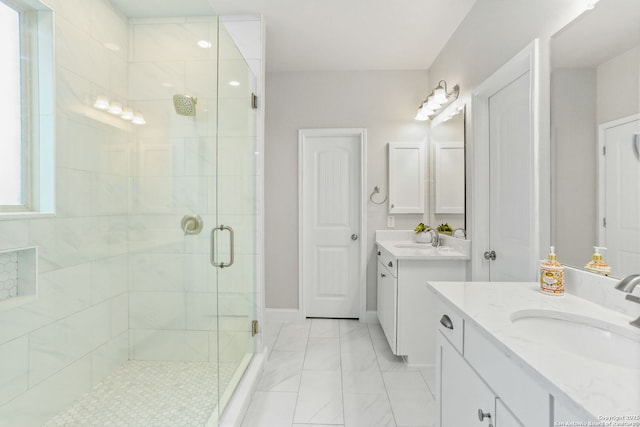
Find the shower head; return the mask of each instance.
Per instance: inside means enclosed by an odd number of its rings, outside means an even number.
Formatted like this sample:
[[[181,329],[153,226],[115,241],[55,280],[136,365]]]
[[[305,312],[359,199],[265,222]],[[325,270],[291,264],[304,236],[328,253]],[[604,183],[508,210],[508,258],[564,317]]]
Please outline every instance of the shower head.
[[[179,94],[173,96],[173,101],[175,109],[177,114],[185,116],[196,116],[196,110],[197,98],[192,96]]]

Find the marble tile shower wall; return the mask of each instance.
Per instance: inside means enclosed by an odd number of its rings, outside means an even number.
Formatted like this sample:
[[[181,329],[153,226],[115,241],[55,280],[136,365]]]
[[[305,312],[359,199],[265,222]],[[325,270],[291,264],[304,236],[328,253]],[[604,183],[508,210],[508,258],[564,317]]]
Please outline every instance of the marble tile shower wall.
[[[94,97],[100,93],[125,102],[127,94],[127,19],[115,11],[107,0],[46,0],[55,11],[56,63],[56,182],[57,214],[53,217],[18,220],[0,220],[0,251],[37,245],[39,252],[39,286],[37,300],[17,307],[3,309],[0,303],[0,424],[28,426],[41,424],[123,363],[128,357],[128,253],[127,232],[130,133],[120,120],[91,108]]]

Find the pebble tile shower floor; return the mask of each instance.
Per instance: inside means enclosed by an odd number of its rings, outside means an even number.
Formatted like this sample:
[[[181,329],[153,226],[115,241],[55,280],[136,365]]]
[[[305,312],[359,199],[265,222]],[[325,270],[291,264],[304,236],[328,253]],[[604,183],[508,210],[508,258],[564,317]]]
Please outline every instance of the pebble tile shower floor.
[[[232,364],[220,364],[220,374],[216,365],[203,362],[178,362],[128,361],[116,372],[97,385],[88,393],[84,395],[69,408],[49,421],[44,427],[74,426],[161,427],[187,426],[191,427],[204,426],[216,407],[219,387],[222,391],[229,384],[238,365]]]

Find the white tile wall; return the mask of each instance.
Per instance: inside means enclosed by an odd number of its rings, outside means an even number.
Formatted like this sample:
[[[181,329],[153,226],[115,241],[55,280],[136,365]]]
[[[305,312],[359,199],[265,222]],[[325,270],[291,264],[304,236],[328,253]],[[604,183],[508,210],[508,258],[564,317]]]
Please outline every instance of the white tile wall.
[[[116,97],[127,96],[128,26],[126,19],[113,10],[108,0],[49,0],[55,9],[56,55],[56,217],[30,220],[0,221],[0,250],[38,246],[39,279],[37,299],[16,308],[0,311],[0,421],[1,425],[39,426],[90,388],[92,383],[109,374],[128,357],[128,259],[127,224],[130,165],[128,130],[116,119],[91,108],[96,94]],[[117,43],[121,48],[117,52],[105,48],[104,43]]]

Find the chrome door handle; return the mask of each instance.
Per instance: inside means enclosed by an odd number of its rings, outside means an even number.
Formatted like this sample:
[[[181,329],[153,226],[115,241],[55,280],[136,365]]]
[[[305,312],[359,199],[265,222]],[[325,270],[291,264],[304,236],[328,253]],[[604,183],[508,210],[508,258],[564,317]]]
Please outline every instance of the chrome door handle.
[[[232,266],[234,262],[234,254],[235,250],[234,245],[234,231],[232,227],[228,226],[221,225],[217,227],[212,229],[210,235],[210,263],[214,266],[222,269],[228,267]],[[229,231],[230,235],[230,259],[228,263],[222,262],[217,262],[216,258],[215,233],[219,230],[225,230]]]
[[[352,234],[351,236],[351,240],[356,241],[358,239],[358,235],[356,234]]]
[[[486,251],[484,254],[484,258],[487,260],[493,260],[495,261],[497,257],[496,252],[492,250],[493,251]]]

